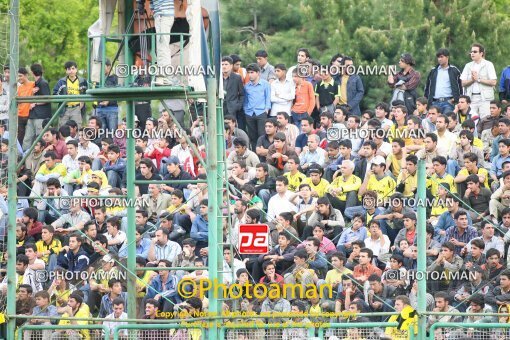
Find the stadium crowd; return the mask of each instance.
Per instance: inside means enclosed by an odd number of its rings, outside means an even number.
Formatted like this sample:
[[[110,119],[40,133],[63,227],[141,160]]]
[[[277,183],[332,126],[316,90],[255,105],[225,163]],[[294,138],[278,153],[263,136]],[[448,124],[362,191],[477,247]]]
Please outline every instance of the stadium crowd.
[[[266,50],[255,53],[256,62],[243,67],[239,55],[222,57],[222,74],[227,176],[224,198],[230,218],[224,225],[224,277],[225,286],[236,283],[291,284],[321,293],[319,297],[254,298],[252,292],[242,291],[239,298],[224,301],[225,311],[305,313],[311,315],[299,321],[322,320],[320,313],[350,311],[351,315],[326,319],[335,322],[385,321],[388,317],[356,317],[359,312],[400,312],[388,320],[403,323],[412,321],[417,302],[417,237],[426,237],[428,282],[427,311],[450,312],[451,316],[429,317],[427,327],[439,321],[510,322],[510,271],[507,266],[510,220],[510,67],[502,70],[500,81],[481,44],[471,45],[471,60],[459,69],[451,63],[448,49],[437,50],[437,62],[426,77],[414,69],[414,57],[403,53],[398,61],[400,71],[387,79],[391,102],[381,102],[369,109],[360,109],[365,91],[360,75],[348,73],[355,60],[339,53],[322,65],[304,47],[297,51],[297,65],[271,64]],[[137,301],[140,319],[160,319],[161,312],[184,311],[189,313],[208,310],[208,298],[199,292],[186,299],[177,292],[180,280],[207,281],[208,270],[188,270],[184,267],[206,267],[208,260],[208,189],[206,184],[152,184],[136,186],[137,202],[111,197],[126,194],[126,122],[119,117],[119,103],[112,101],[95,102],[89,119],[84,102],[68,102],[57,124],[47,130],[29,155],[27,151],[52,117],[51,103],[18,104],[18,157],[28,154],[18,174],[17,253],[8,256],[16,259],[17,314],[31,315],[17,324],[86,324],[86,321],[37,319],[42,316],[100,317],[112,330],[116,320],[127,319],[125,267],[127,255],[127,229],[136,229],[136,267],[177,267],[173,270],[137,271]],[[166,100],[172,115],[161,105],[153,115],[151,102],[135,102],[135,118],[140,134],[135,143],[136,180],[180,180],[207,179],[207,172],[198,159],[206,157],[206,129],[199,109],[183,100]],[[77,73],[78,65],[70,60],[64,66],[66,73],[51,89],[39,63],[17,70],[19,96],[79,95],[89,86]],[[239,255],[239,225],[268,223],[270,250],[266,255]],[[1,174],[6,177],[8,141],[7,122],[9,69],[5,67],[0,89]],[[417,160],[426,160],[427,202],[417,200]],[[44,331],[44,338],[90,338],[88,330],[72,330],[65,333]],[[426,235],[417,235],[417,208],[421,203],[427,206]],[[306,329],[273,330],[285,339],[306,338]],[[0,187],[3,235],[7,221],[6,182]],[[200,339],[201,333],[183,329],[171,334],[173,339]],[[407,338],[407,329],[390,328],[380,331],[393,339]],[[110,73],[111,63],[107,62],[106,86],[118,86],[118,78]],[[454,315],[459,312],[501,313],[501,317]],[[136,221],[128,221],[126,205],[136,204]],[[459,330],[439,329],[437,336],[452,336]],[[158,331],[148,329],[140,338],[154,337]],[[342,336],[349,339],[362,338],[352,330]],[[7,277],[0,286],[0,293],[6,295]]]

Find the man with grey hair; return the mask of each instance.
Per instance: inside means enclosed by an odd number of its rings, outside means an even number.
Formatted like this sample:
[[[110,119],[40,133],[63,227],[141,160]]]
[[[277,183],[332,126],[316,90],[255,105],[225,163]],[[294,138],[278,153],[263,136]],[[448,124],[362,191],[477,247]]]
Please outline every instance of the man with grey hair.
[[[339,210],[343,213],[346,208],[357,206],[357,193],[362,183],[361,179],[353,174],[355,167],[353,160],[343,160],[339,170],[334,174],[332,183],[327,188],[327,196],[334,208]],[[341,172],[340,176],[338,172]]]
[[[138,203],[137,209],[143,208],[148,212],[149,220],[156,221],[158,216],[161,212],[166,210],[172,204],[171,199],[171,195],[166,193],[161,192],[162,190],[162,184],[149,184],[147,194],[142,195],[141,199]]]
[[[315,134],[310,134],[308,138],[307,146],[305,146],[299,156],[300,160],[300,164],[303,170],[307,170],[313,162],[323,167],[327,154],[325,150],[319,147],[320,140],[319,136]]]

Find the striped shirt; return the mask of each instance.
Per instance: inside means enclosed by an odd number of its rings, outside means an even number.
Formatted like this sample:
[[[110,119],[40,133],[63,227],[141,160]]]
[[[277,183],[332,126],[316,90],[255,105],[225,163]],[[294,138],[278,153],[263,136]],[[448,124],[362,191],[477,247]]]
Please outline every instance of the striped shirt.
[[[174,16],[174,1],[172,0],[151,0],[150,3],[150,7],[151,9],[154,13],[154,15],[169,16]]]

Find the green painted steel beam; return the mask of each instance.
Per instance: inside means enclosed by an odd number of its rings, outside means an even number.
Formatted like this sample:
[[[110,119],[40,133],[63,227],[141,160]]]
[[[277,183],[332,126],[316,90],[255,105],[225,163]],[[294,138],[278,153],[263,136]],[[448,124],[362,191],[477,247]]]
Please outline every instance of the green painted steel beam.
[[[136,318],[138,307],[136,304],[136,284],[137,280],[136,273],[136,249],[135,222],[136,208],[132,205],[127,208],[127,217],[128,223],[126,232],[128,245],[127,272],[127,306],[128,318],[132,319]],[[135,180],[135,140],[132,138],[127,138],[126,145],[127,159],[126,170],[127,184],[126,186],[128,199],[136,199]],[[134,111],[134,103],[128,100],[127,105],[126,120],[127,128],[131,130],[135,128]],[[127,23],[133,14],[133,2],[126,1],[125,17]],[[133,58],[126,45],[125,49],[125,63],[128,65],[133,65]],[[122,94],[127,95],[128,99],[135,100],[134,96],[137,95],[137,91],[125,92],[117,91],[119,97]],[[115,92],[110,89],[110,95]],[[99,90],[88,90],[93,92]],[[143,92],[138,88],[138,92]]]
[[[426,200],[426,174],[425,161],[419,159],[417,172],[418,180],[417,186],[418,202],[423,202],[418,205],[417,212],[417,247],[418,251],[417,260],[417,271],[422,274],[420,279],[418,281],[417,306],[418,316],[418,335],[417,339],[422,340],[426,340],[426,316],[422,313],[426,312],[427,303],[426,300],[426,266],[427,268],[426,261],[426,208],[425,204]]]
[[[18,120],[16,95],[17,93],[17,78],[15,73],[19,66],[19,0],[11,0],[9,15],[10,23],[10,43],[9,66],[12,72],[9,83],[9,97],[10,101],[9,114],[9,134],[8,161],[8,210],[11,212],[8,214],[7,241],[7,251],[10,260],[7,263],[7,303],[6,310],[7,314],[12,315],[16,313],[16,286],[17,288],[15,263],[16,253],[16,223],[17,197],[17,159],[18,155],[17,144],[17,136]],[[16,326],[16,318],[9,318],[7,321],[7,337],[13,339],[15,334]]]
[[[87,94],[81,95],[37,96],[33,96],[29,97],[21,96],[17,98],[18,102],[23,103],[35,103],[44,102],[57,103],[69,101],[91,102],[107,100],[124,101],[145,101],[156,100],[179,99],[202,99],[207,97],[207,92],[192,91],[190,88],[185,91],[181,88],[169,87],[161,86],[163,87],[133,87],[101,88],[88,90]],[[101,92],[108,89],[109,91]],[[114,89],[118,92],[113,92]]]

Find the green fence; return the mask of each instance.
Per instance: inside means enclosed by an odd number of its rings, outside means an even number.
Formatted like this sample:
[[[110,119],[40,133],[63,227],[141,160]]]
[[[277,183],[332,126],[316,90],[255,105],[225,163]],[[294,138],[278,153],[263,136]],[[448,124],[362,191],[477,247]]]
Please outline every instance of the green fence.
[[[444,340],[449,339],[447,340],[465,339],[467,338],[475,340],[492,340],[497,339],[499,340],[510,339],[510,323],[455,323],[439,322],[434,324],[430,328],[429,339]]]
[[[183,323],[179,324],[141,324],[119,325],[113,329],[113,340],[136,340],[140,339],[145,340],[156,340],[183,339],[204,340],[208,338],[206,331],[207,325],[205,321],[203,322],[198,321],[198,322]]]
[[[378,322],[349,322],[345,323],[328,323],[318,329],[318,338],[322,340],[323,339],[337,338],[338,339],[380,339],[384,332],[386,327],[397,327],[398,323]]]
[[[25,325],[20,327],[17,331],[17,340],[29,340],[70,339],[99,340],[106,340],[110,339],[108,326],[97,325]],[[8,339],[12,339],[9,336]]]

